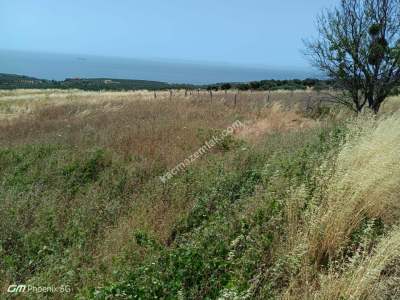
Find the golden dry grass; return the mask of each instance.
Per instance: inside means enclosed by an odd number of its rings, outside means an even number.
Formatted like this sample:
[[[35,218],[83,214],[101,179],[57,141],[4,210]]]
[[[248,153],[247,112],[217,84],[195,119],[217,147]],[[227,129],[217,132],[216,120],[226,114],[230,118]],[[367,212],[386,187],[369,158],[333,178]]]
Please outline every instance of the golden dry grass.
[[[400,121],[397,115],[381,121],[374,126],[370,119],[353,126],[356,132],[364,131],[360,138],[355,134],[350,134],[347,142],[339,154],[334,172],[335,174],[328,189],[326,202],[319,209],[318,223],[312,234],[312,249],[318,262],[325,255],[332,256],[349,237],[350,233],[354,231],[365,218],[382,218],[386,224],[390,224],[399,217],[399,206],[398,201],[400,169],[397,164],[400,159],[400,154],[398,147],[400,140]]]
[[[297,214],[306,202],[304,194],[301,189],[294,191],[291,199],[287,205],[287,243],[280,247],[301,261],[299,272],[293,279],[287,291],[283,295],[284,299],[376,299],[377,294],[372,294],[380,285],[379,279],[384,269],[400,256],[399,231],[396,227],[375,246],[373,241],[366,241],[365,244],[355,245],[351,252],[354,257],[347,257],[353,234],[367,222],[382,221],[387,227],[399,225],[400,209],[399,197],[400,191],[400,169],[398,165],[400,154],[398,146],[400,142],[400,116],[398,113],[378,120],[370,116],[359,118],[349,124],[350,131],[344,144],[334,160],[326,163],[320,170],[321,176],[319,185],[321,190],[314,199],[308,213]],[[375,249],[371,254],[371,246]]]
[[[321,278],[321,290],[317,293],[315,298],[321,299],[333,300],[342,298],[347,299],[384,299],[382,292],[379,287],[383,271],[400,257],[400,230],[396,228],[376,245],[376,249],[372,255],[363,259],[359,265],[351,266],[340,276],[333,274],[326,275]],[[400,295],[398,294],[392,296],[396,297]]]
[[[145,160],[160,160],[171,166],[201,145],[205,138],[201,131],[212,129],[224,129],[238,119],[249,124],[246,135],[257,138],[262,134],[277,130],[287,130],[302,124],[306,127],[312,126],[312,122],[302,117],[301,112],[311,92],[285,92],[279,91],[270,95],[270,102],[266,104],[266,96],[264,92],[242,93],[237,96],[236,107],[234,103],[235,93],[214,92],[212,100],[206,92],[194,92],[185,96],[185,91],[174,91],[171,99],[169,91],[157,92],[157,98],[153,98],[155,93],[146,91],[124,92],[86,92],[75,90],[17,90],[12,92],[6,91],[0,93],[0,146],[37,143],[64,143],[79,147],[96,145],[109,148],[124,156],[134,155]],[[280,105],[271,105],[279,100]]]
[[[274,132],[285,132],[295,130],[300,130],[320,126],[320,122],[306,117],[293,110],[284,110],[281,104],[275,102],[269,106],[269,108],[264,112],[265,114],[261,120],[251,120],[246,123],[244,129],[238,132],[237,136],[251,142],[255,142],[261,139],[266,134]]]
[[[400,96],[391,96],[393,97],[389,97],[385,102],[383,102],[380,112],[380,114],[391,113],[400,109]]]

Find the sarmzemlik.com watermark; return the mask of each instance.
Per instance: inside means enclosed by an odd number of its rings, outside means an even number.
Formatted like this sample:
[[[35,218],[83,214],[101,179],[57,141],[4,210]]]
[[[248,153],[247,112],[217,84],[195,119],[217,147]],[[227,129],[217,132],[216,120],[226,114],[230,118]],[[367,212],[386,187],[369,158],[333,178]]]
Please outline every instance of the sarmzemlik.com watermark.
[[[18,284],[13,284],[8,286],[7,293],[17,294],[20,293],[38,293],[36,294],[43,293],[71,293],[71,287],[68,285],[63,285],[55,287],[56,286],[38,286],[30,285]]]
[[[183,161],[162,176],[160,176],[160,180],[164,183],[185,169],[193,163],[198,159],[204,155],[214,147],[223,141],[227,136],[231,135],[235,132],[244,128],[246,126],[238,120],[230,126],[224,130],[223,130],[221,134],[217,136],[214,136],[195,152]]]

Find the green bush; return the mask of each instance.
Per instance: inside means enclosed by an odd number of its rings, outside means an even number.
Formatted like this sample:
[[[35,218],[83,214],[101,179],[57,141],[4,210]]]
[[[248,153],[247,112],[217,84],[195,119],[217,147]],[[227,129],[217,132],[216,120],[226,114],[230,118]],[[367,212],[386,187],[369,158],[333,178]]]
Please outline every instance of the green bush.
[[[0,262],[1,278],[10,282],[40,281],[40,279],[75,285],[79,280],[79,276],[68,276],[68,274],[79,273],[78,269],[82,259],[90,262],[91,257],[85,257],[101,236],[101,232],[108,226],[113,224],[123,213],[127,199],[125,195],[129,192],[126,177],[128,173],[127,169],[113,163],[103,150],[97,150],[79,153],[75,149],[51,145],[21,147],[0,150],[0,197],[1,201],[0,218]]]

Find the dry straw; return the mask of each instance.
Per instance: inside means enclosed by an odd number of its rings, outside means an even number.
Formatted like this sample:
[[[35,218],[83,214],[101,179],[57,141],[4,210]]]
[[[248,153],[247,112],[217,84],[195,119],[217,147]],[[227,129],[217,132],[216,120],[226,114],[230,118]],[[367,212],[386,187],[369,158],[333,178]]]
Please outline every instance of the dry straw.
[[[370,116],[360,117],[350,123],[348,136],[335,158],[322,168],[322,175],[319,179],[322,190],[315,197],[308,213],[303,214],[302,219],[292,217],[296,214],[292,211],[305,199],[296,199],[296,205],[288,205],[288,244],[285,249],[295,254],[297,249],[307,249],[302,256],[302,265],[284,293],[283,298],[294,299],[376,299],[379,293],[377,291],[381,283],[380,276],[400,255],[400,230],[396,227],[377,244],[372,252],[359,245],[360,249],[353,249],[353,258],[346,258],[343,251],[351,242],[352,234],[371,220],[381,220],[386,228],[398,226],[400,213],[399,197],[400,191],[400,170],[399,166],[400,156],[400,113],[380,119]],[[302,197],[300,192],[293,192],[294,197]]]

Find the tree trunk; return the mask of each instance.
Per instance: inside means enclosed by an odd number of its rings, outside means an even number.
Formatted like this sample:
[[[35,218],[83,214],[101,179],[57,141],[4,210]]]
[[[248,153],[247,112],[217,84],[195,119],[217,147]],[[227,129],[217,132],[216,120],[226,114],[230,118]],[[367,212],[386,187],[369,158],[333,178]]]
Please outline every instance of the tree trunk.
[[[361,112],[363,107],[361,103],[360,104],[360,99],[358,95],[358,90],[357,93],[352,93],[352,99],[356,109],[357,113],[360,113]]]
[[[375,114],[377,114],[379,111],[382,101],[378,100],[380,99],[375,99],[375,100],[372,106],[370,107]]]

